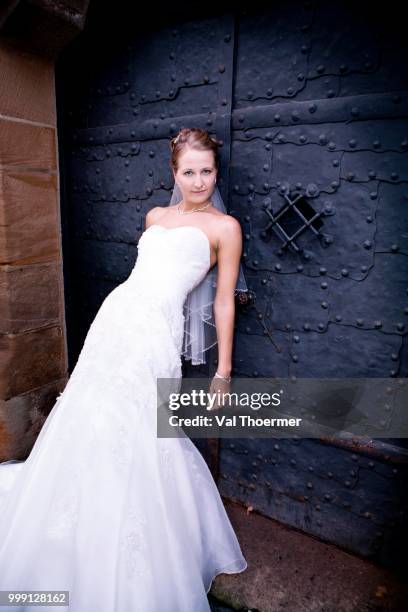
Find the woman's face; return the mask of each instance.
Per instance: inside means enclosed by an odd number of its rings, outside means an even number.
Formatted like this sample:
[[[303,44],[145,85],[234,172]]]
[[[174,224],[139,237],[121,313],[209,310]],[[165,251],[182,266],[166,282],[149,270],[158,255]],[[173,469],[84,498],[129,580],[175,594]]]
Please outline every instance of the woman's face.
[[[178,168],[174,175],[176,181],[180,188],[184,201],[192,202],[196,205],[206,202],[211,196],[214,190],[217,173],[215,165],[214,154],[208,150],[197,150],[192,148],[187,145],[182,151],[178,158]]]

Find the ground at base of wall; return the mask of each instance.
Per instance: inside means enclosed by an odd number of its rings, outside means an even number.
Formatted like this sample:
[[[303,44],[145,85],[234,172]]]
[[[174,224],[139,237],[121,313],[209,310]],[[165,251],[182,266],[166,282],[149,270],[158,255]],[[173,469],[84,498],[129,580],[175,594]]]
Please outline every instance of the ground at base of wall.
[[[211,612],[229,612],[233,611],[233,608],[226,606],[220,602],[210,595],[208,597],[209,605],[210,603]]]
[[[408,589],[401,579],[388,570],[338,548],[267,518],[242,506],[224,499],[225,506],[248,564],[248,569],[239,574],[221,574],[214,580],[209,599],[213,612],[241,611],[248,610],[259,612],[375,612],[399,612],[407,609]]]
[[[211,612],[237,612],[235,609],[225,605],[210,594],[208,597],[209,605],[210,603]],[[240,608],[238,612],[260,612],[254,608],[248,609],[250,608]]]

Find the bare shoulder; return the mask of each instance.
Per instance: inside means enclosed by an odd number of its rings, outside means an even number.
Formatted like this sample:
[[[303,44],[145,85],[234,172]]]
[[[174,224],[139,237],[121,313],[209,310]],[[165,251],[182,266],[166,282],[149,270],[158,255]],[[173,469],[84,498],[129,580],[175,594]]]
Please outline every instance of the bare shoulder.
[[[239,221],[232,216],[228,214],[221,214],[217,219],[217,227],[220,239],[225,240],[241,239],[242,235],[241,225],[240,225]]]
[[[164,212],[167,207],[157,206],[155,206],[148,211],[145,218],[146,222],[146,227],[147,229],[150,225],[155,223],[160,219]]]
[[[242,251],[242,232],[240,224],[233,216],[222,212],[218,215],[214,215],[214,221],[213,230],[216,237],[216,243],[219,256],[223,253],[228,254],[226,253],[236,252],[240,254]]]

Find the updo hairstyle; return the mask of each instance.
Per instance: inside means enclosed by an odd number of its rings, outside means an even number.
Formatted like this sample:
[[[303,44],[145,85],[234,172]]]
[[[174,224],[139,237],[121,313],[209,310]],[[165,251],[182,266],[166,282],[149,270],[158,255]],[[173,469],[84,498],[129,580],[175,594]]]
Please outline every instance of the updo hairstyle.
[[[176,172],[178,168],[178,159],[180,154],[187,145],[196,150],[209,150],[213,152],[214,156],[215,166],[218,171],[219,167],[219,153],[218,149],[221,144],[216,138],[211,136],[206,130],[199,128],[182,128],[176,136],[170,140],[171,156],[170,165]]]

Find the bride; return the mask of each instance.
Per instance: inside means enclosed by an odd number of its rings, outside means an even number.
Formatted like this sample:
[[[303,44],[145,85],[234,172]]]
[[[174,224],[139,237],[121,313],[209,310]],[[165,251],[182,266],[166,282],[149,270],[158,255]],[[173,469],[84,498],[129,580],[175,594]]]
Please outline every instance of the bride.
[[[181,379],[181,355],[195,364],[205,362],[205,352],[218,341],[218,369],[210,384],[213,391],[228,390],[230,382],[234,318],[234,289],[247,289],[240,264],[242,240],[239,222],[226,213],[216,183],[218,164],[218,143],[205,130],[184,128],[171,142],[171,162],[176,186],[169,206],[151,208],[146,217],[146,229],[139,239],[137,261],[127,280],[106,297],[91,325],[75,367],[63,392],[59,395],[26,461],[1,463],[0,474],[4,487],[0,500],[0,591],[69,591],[69,611],[80,612],[209,612],[207,594],[216,575],[223,573],[239,573],[248,567],[205,460],[188,437],[158,438],[156,434],[157,378]],[[2,610],[31,610],[29,604],[9,605]],[[42,605],[41,609],[56,610],[55,606]]]

